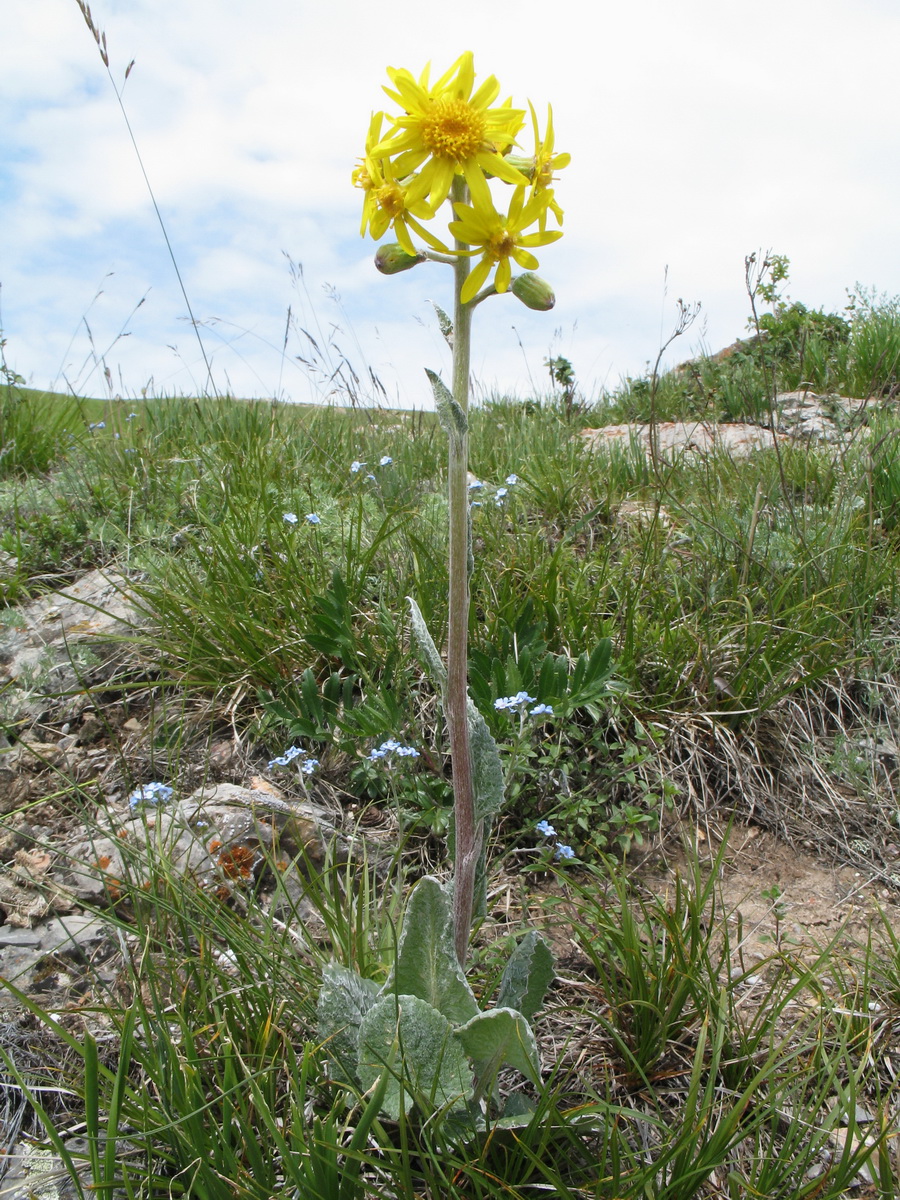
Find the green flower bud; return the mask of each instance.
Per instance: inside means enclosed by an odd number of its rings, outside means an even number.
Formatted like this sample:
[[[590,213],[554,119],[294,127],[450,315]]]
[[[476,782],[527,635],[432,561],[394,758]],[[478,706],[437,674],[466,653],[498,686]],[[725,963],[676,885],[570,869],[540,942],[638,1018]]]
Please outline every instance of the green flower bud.
[[[419,263],[425,261],[425,257],[422,253],[411,257],[399,243],[391,243],[379,247],[375,256],[375,265],[380,272],[390,276],[410,269]]]
[[[514,277],[511,282],[510,289],[522,303],[531,309],[538,311],[549,311],[555,306],[555,295],[550,285],[536,274],[528,272]]]
[[[504,156],[505,161],[519,171],[529,179],[533,178],[535,166],[534,156],[523,156],[510,154]]]

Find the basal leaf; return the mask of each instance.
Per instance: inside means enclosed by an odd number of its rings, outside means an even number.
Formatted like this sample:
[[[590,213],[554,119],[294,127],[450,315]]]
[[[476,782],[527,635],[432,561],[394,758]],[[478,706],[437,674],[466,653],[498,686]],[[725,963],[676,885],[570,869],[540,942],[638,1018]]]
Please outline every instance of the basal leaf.
[[[481,1012],[456,1031],[465,1052],[473,1061],[479,1090],[482,1094],[492,1086],[498,1072],[506,1064],[511,1065],[534,1083],[540,1082],[540,1068],[537,1047],[533,1032],[527,1020],[521,1013],[509,1008],[496,1008],[485,1012]]]
[[[330,962],[323,969],[323,981],[317,1004],[319,1038],[326,1043],[332,1058],[332,1075],[345,1081],[354,1081],[358,1052],[359,1028],[364,1016],[377,1000],[380,986],[335,962]]]
[[[389,1075],[382,1108],[392,1119],[399,1119],[401,1112],[408,1113],[415,1102],[426,1116],[434,1110],[457,1107],[473,1094],[472,1074],[463,1049],[449,1021],[430,1004],[415,995],[391,995],[383,996],[364,1016],[360,1029],[357,1071],[363,1088],[369,1091],[387,1070]]]
[[[446,892],[437,879],[426,876],[417,883],[408,900],[396,957],[391,974],[381,990],[381,995],[398,994],[413,995],[427,1002],[455,1025],[463,1024],[479,1011],[474,995],[459,964],[455,949],[450,901]]]
[[[515,1009],[530,1019],[540,1007],[555,973],[552,953],[544,940],[536,930],[530,930],[514,949],[504,971],[496,1006]]]

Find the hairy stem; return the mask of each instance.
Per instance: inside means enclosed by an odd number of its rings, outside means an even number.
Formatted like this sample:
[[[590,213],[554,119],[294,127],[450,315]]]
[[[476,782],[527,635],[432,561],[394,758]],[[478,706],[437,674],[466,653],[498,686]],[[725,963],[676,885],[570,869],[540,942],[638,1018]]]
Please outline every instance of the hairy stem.
[[[446,711],[451,753],[455,820],[455,845],[453,910],[455,949],[460,963],[465,964],[472,919],[475,876],[480,851],[481,829],[476,819],[472,761],[467,710],[467,643],[469,610],[468,529],[468,432],[450,436],[448,477],[449,495],[449,594],[448,673]],[[462,303],[461,292],[469,272],[469,259],[461,254],[454,262],[453,359],[452,395],[464,412],[468,411],[470,356],[471,305]],[[457,202],[465,200],[467,190],[461,177],[456,177],[450,197]],[[456,249],[465,248],[457,241]]]

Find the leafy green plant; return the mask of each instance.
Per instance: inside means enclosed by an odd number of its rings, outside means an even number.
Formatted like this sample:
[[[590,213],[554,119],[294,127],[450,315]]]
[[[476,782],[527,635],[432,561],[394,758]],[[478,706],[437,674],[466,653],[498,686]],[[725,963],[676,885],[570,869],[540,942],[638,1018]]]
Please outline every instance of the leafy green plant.
[[[329,1043],[335,1078],[351,1081],[366,1091],[377,1085],[383,1087],[382,1109],[395,1120],[415,1107],[422,1121],[464,1110],[476,1129],[484,1127],[491,1101],[498,1102],[497,1076],[503,1065],[511,1065],[534,1084],[541,1082],[537,1048],[529,1021],[541,1004],[553,974],[552,956],[537,932],[531,930],[512,952],[503,975],[494,1008],[481,1010],[457,959],[451,910],[447,893],[437,879],[425,876],[412,890],[407,904],[393,969],[382,986],[337,963],[326,965],[318,1005],[320,1038]]]

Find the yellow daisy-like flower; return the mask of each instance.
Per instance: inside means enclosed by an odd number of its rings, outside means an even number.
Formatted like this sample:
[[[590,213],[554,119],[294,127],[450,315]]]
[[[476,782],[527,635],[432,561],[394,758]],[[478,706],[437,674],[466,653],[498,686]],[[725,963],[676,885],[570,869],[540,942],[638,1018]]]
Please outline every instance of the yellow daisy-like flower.
[[[548,105],[548,116],[546,136],[540,140],[537,118],[533,107],[529,102],[532,118],[535,142],[535,152],[533,162],[532,186],[536,194],[545,189],[551,189],[551,198],[555,172],[569,165],[572,157],[569,153],[554,154],[554,136],[552,106]],[[559,225],[563,224],[563,211],[552,197],[546,208],[553,212]]]
[[[531,196],[527,203],[525,199],[527,188],[524,184],[515,188],[507,216],[497,212],[485,179],[479,177],[470,184],[472,205],[454,204],[459,219],[450,223],[449,229],[457,240],[474,248],[459,253],[482,256],[467,278],[461,292],[462,303],[470,302],[486,283],[492,271],[496,268],[494,287],[499,294],[509,289],[511,277],[511,259],[530,272],[540,266],[537,259],[527,248],[548,244],[562,237],[562,230],[548,231],[543,227],[547,207],[552,200],[552,190],[548,189]],[[524,235],[523,230],[536,223],[540,224],[539,232]]]
[[[365,191],[360,233],[364,237],[368,229],[375,241],[381,239],[390,227],[399,243],[409,255],[418,254],[409,234],[408,225],[434,249],[447,254],[449,248],[422,226],[417,218],[428,220],[435,215],[425,198],[427,186],[418,176],[408,180],[398,180],[389,159],[379,160],[371,153],[380,136],[384,113],[377,113],[372,117],[366,143],[366,154],[352,174],[353,184]]]
[[[556,154],[554,147],[555,138],[553,124],[552,107],[548,105],[548,119],[546,136],[541,140],[536,114],[533,105],[529,102],[531,112],[534,135],[535,153],[530,157],[514,155],[509,156],[509,162],[524,173],[531,181],[533,193],[537,194],[546,189],[551,189],[555,178],[555,172],[569,165],[572,156],[567,153]],[[552,211],[560,226],[563,222],[563,211],[555,200],[551,198],[544,212],[544,223],[541,228],[545,227],[547,210]]]
[[[429,67],[425,68],[418,82],[406,69],[387,69],[395,90],[385,86],[385,93],[404,110],[403,115],[391,118],[394,130],[373,149],[373,156],[394,158],[397,175],[403,178],[421,169],[420,178],[424,180],[432,209],[436,209],[448,195],[454,176],[462,173],[471,188],[473,179],[489,174],[515,185],[528,183],[524,175],[504,159],[503,152],[512,146],[523,122],[524,110],[512,109],[509,101],[493,108],[500,86],[494,75],[485,80],[473,95],[474,77],[473,54],[466,51],[433,86],[429,84]]]

